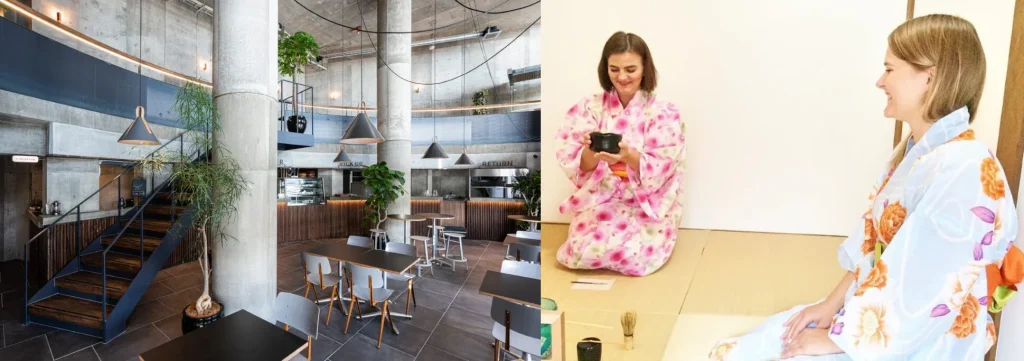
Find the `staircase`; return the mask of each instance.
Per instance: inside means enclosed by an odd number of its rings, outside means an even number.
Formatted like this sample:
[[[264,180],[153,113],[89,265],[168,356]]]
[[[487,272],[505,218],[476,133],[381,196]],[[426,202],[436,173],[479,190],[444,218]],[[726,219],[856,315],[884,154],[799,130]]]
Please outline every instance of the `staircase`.
[[[175,191],[172,183],[165,181],[144,197],[138,206],[119,216],[118,220],[94,239],[73,259],[26,300],[25,324],[35,323],[97,337],[107,342],[125,331],[127,320],[159,271],[192,226],[193,207],[180,201],[185,197]],[[64,215],[77,214],[80,223],[80,204]],[[47,227],[29,242],[34,241],[51,228]],[[27,272],[25,294],[29,296]],[[26,245],[26,261],[30,247]]]

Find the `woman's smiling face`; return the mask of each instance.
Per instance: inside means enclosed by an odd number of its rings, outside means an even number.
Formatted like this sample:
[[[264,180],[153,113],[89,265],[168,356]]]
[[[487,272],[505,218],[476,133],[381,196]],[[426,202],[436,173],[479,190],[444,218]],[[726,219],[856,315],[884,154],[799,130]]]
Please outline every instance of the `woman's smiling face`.
[[[621,95],[630,96],[636,93],[640,86],[643,76],[643,59],[638,55],[632,52],[626,52],[613,54],[608,58],[608,75],[617,93]]]

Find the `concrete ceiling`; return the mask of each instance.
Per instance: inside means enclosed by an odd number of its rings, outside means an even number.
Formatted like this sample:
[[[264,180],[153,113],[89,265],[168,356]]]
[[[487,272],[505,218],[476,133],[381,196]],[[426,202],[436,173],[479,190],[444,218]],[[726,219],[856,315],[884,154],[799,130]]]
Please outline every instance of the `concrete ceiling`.
[[[279,21],[289,33],[304,31],[314,36],[321,47],[321,54],[358,49],[360,37],[357,33],[326,21],[320,18],[298,5],[296,1],[323,16],[336,22],[352,27],[361,26],[361,21],[365,21],[364,30],[377,30],[377,0],[277,0],[279,7]],[[465,9],[453,0],[436,0],[437,12],[437,23],[442,26],[458,23],[454,26],[434,32],[412,33],[413,42],[427,39],[462,34],[484,30],[487,26],[496,26],[501,30],[503,35],[517,34],[539,17],[541,12],[541,3],[517,11],[496,15],[477,13]],[[412,0],[412,31],[435,28],[434,17],[434,0]],[[486,11],[501,5],[492,11],[498,11],[517,8],[531,4],[537,0],[459,0],[469,7]],[[364,49],[371,49],[371,43],[362,35]],[[358,15],[360,1],[362,2],[363,18]],[[369,34],[374,43],[377,43],[377,34]],[[462,21],[473,17],[475,13],[476,20]],[[214,0],[200,0],[211,4]]]

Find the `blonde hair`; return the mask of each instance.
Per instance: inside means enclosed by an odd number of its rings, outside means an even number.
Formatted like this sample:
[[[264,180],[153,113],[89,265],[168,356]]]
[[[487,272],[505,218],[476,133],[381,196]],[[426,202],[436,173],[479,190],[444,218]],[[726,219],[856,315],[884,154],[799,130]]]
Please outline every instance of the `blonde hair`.
[[[888,37],[888,47],[895,57],[907,62],[919,71],[934,68],[934,75],[926,92],[923,106],[925,121],[934,122],[960,108],[966,106],[970,117],[968,122],[973,122],[983,90],[986,71],[986,58],[980,40],[974,27],[969,21],[952,15],[934,14],[911,19],[897,27]],[[889,165],[894,169],[904,159],[909,136],[900,141]]]

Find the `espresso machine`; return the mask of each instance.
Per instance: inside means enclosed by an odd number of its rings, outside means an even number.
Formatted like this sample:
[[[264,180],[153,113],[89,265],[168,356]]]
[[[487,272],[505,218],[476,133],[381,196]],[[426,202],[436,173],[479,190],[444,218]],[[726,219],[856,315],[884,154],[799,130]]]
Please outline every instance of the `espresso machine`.
[[[513,184],[516,182],[516,176],[523,176],[528,174],[529,170],[525,168],[499,168],[483,169],[479,168],[470,170],[471,197],[480,198],[514,198]]]

